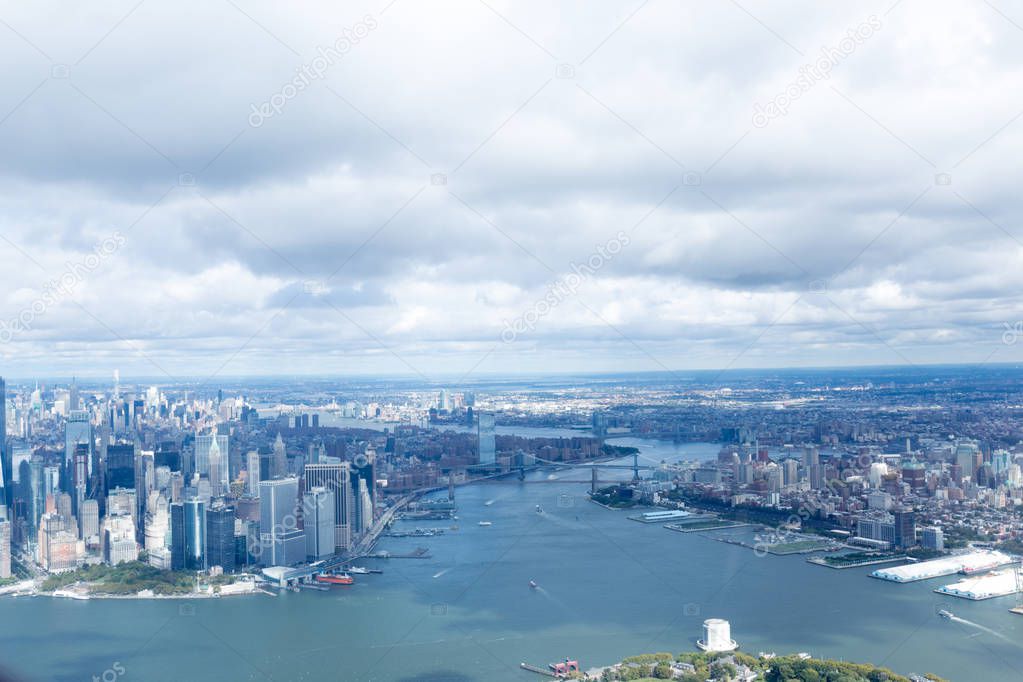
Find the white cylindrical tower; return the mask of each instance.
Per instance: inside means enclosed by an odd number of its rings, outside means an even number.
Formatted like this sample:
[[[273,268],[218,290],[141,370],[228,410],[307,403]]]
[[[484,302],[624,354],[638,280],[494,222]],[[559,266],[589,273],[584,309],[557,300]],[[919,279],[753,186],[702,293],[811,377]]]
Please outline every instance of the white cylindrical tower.
[[[703,626],[703,639],[697,642],[698,646],[703,650],[713,652],[725,652],[735,650],[738,646],[736,642],[731,639],[730,630],[730,625],[727,620],[712,618],[704,621]]]

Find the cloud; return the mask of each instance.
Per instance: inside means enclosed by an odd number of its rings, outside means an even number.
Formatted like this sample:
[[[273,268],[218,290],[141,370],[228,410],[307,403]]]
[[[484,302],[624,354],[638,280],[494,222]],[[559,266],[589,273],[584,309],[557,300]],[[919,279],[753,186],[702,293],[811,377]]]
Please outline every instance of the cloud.
[[[396,3],[187,3],[184,8],[126,2],[99,9],[26,4],[5,11],[0,57],[7,66],[0,101],[0,320],[14,320],[62,271],[117,230],[126,243],[0,349],[9,374],[134,372],[170,376],[219,373],[385,372],[439,374],[784,365],[1019,360],[1018,349],[1000,343],[1004,324],[1019,320],[1020,201],[1014,171],[1023,141],[1019,28],[986,6],[916,0],[825,8],[808,14],[799,3],[561,3],[556,10],[523,3]],[[502,342],[504,324],[534,309],[552,287],[621,230],[630,243],[513,343]],[[817,59],[867,20],[880,26],[761,128],[753,122],[755,107],[786,91]],[[292,94],[284,88],[362,21],[374,24],[319,76]],[[287,91],[279,112],[252,127],[252,109]]]

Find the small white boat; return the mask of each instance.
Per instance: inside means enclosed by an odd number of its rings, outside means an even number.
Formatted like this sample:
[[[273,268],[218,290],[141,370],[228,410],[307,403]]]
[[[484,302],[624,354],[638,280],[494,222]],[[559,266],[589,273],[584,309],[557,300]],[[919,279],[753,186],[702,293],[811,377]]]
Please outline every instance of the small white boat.
[[[947,620],[951,620],[955,614],[947,610],[943,609],[938,611],[938,615],[942,618]]]
[[[488,521],[481,521],[477,524],[480,526],[491,526],[492,524],[492,522]]]
[[[369,574],[369,569],[364,567],[352,566],[348,569],[348,573],[357,574]]]
[[[532,580],[530,580],[529,583],[530,588],[532,589],[536,589],[538,586],[536,582]]]

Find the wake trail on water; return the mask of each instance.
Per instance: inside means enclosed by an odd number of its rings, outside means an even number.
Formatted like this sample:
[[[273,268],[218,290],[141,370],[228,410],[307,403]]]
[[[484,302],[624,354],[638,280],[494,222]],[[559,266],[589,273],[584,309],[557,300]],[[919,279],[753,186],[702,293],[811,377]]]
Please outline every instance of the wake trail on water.
[[[446,573],[451,570],[450,568],[446,568],[433,575],[432,578],[436,579],[442,576]]]
[[[1019,644],[1001,633],[995,630],[971,621],[952,615],[949,620],[978,629],[982,631],[997,637],[1007,642],[1018,645]]]

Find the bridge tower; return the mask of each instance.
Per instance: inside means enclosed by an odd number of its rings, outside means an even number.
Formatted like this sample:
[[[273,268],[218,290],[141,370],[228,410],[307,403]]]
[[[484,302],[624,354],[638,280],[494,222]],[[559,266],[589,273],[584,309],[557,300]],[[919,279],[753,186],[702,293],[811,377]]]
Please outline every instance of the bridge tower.
[[[448,478],[448,501],[454,501],[455,497],[454,477],[455,475],[453,468],[449,473]]]
[[[638,452],[633,455],[634,459],[633,468],[633,474],[634,472],[633,480],[636,481],[640,480],[638,460]]]
[[[598,486],[598,471],[596,465],[591,468],[591,492],[596,493]]]

